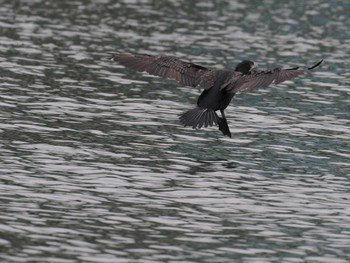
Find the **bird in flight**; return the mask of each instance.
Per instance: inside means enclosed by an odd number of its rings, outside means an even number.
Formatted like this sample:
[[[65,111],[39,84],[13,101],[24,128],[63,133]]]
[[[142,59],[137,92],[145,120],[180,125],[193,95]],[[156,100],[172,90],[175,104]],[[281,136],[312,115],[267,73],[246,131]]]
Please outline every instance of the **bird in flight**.
[[[237,92],[250,89],[269,86],[273,82],[276,84],[289,80],[304,74],[305,70],[298,67],[284,69],[280,68],[276,68],[271,70],[255,71],[256,64],[249,60],[245,60],[236,65],[235,70],[219,69],[211,69],[193,63],[187,62],[172,56],[158,56],[121,53],[112,53],[111,60],[115,61],[128,68],[141,72],[146,72],[153,75],[175,80],[185,86],[190,86],[194,87],[199,86],[204,89],[198,99],[196,107],[181,114],[179,118],[181,123],[185,126],[191,126],[193,129],[217,125],[224,136],[232,137],[227,122],[224,111],[227,107],[234,96]],[[319,66],[323,60],[308,68],[306,69],[311,70]],[[220,111],[221,117],[218,116],[217,111]]]

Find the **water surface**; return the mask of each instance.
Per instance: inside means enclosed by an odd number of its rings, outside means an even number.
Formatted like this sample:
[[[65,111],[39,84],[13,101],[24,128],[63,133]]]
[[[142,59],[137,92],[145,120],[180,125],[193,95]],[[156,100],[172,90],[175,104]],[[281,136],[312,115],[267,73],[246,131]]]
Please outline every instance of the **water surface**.
[[[349,77],[350,49],[350,4],[346,1],[315,1],[285,3],[281,1],[144,1],[4,1],[0,7],[0,150],[0,257],[3,262],[293,262],[349,262],[350,226],[349,176],[350,172],[350,105]],[[180,124],[177,115],[194,106],[200,89],[180,86],[175,82],[136,73],[108,60],[107,52],[117,51],[172,55],[209,67],[232,68],[243,59],[252,59],[262,67],[310,65],[321,59],[326,60],[319,69],[298,79],[278,85],[237,95],[226,111],[233,139],[225,137],[214,127],[201,130],[193,130]]]

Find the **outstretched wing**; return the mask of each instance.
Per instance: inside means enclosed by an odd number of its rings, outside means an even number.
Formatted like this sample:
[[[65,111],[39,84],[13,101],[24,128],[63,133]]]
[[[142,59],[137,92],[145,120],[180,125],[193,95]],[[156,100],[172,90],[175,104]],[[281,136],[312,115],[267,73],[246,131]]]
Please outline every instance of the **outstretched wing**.
[[[238,73],[233,76],[230,80],[228,85],[226,87],[230,92],[234,93],[245,90],[269,86],[272,83],[278,84],[283,82],[297,77],[303,74],[306,72],[298,67],[293,68],[285,69],[278,68],[271,70],[256,72],[251,73],[246,75]],[[321,64],[322,60],[313,66],[308,68],[308,70],[312,70]],[[224,86],[221,88],[226,88]]]
[[[119,62],[122,65],[140,72],[146,72],[153,75],[175,80],[184,85],[189,86],[196,86],[200,84],[201,80],[201,76],[206,75],[210,70],[202,66],[187,62],[181,60],[175,57],[169,56],[162,56],[140,55],[134,55],[123,53],[116,53],[112,55],[111,60]]]

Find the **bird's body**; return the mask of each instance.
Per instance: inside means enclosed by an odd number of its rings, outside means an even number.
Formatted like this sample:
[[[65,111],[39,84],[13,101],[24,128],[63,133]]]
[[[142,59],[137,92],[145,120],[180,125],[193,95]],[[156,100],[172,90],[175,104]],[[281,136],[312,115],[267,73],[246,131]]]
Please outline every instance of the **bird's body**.
[[[277,84],[296,77],[304,73],[304,71],[297,68],[284,69],[278,68],[271,70],[253,72],[252,70],[255,66],[254,62],[247,60],[243,61],[236,66],[235,70],[209,69],[199,65],[183,61],[175,57],[167,56],[134,55],[122,53],[117,53],[112,55],[112,60],[116,61],[125,66],[140,72],[146,71],[150,74],[166,78],[173,79],[184,85],[193,87],[198,86],[205,88],[197,100],[197,107],[180,115],[180,121],[186,126],[192,126],[192,128],[199,128],[217,125],[224,135],[231,137],[231,135],[224,112],[234,96],[239,91],[261,87],[266,87],[273,82]],[[308,69],[312,69],[321,64],[322,60]],[[216,111],[220,110],[222,117],[218,117]]]
[[[217,70],[216,73],[216,78],[214,84],[213,82],[213,86],[208,89],[205,89],[201,94],[198,99],[197,105],[203,108],[211,108],[215,110],[224,110],[229,104],[234,94],[227,91],[227,89],[223,88],[222,85],[229,80],[230,77],[232,77],[232,71],[224,70]]]

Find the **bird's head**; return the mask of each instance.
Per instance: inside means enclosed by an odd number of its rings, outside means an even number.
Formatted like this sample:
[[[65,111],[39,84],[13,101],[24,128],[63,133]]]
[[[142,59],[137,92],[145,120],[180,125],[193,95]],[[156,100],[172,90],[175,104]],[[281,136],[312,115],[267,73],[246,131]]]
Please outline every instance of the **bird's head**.
[[[257,67],[257,63],[256,65],[253,61],[247,60],[245,60],[241,62],[236,66],[235,71],[241,72],[243,74],[249,74],[251,70]]]

